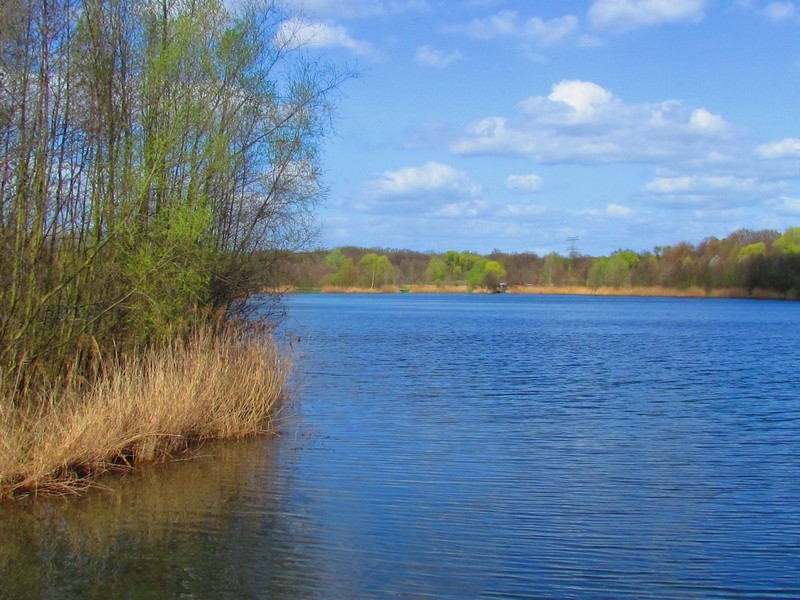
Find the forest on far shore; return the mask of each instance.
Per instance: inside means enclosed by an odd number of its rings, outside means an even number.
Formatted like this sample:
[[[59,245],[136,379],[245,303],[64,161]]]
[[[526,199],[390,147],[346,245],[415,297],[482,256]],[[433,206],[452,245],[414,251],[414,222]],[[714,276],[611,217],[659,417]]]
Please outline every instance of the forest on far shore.
[[[782,233],[774,230],[739,230],[723,238],[710,237],[697,244],[682,242],[669,246],[658,246],[649,251],[618,250],[607,256],[590,256],[572,252],[565,256],[557,253],[541,255],[532,252],[506,253],[496,250],[487,255],[452,250],[442,253],[372,248],[346,247],[294,253],[285,260],[265,257],[263,281],[301,289],[310,289],[328,286],[379,289],[384,286],[400,286],[416,284],[451,285],[491,289],[504,282],[511,286],[587,286],[594,289],[602,287],[660,287],[682,289],[695,287],[707,290],[734,288],[772,291],[789,298],[800,299],[800,227],[790,227]]]

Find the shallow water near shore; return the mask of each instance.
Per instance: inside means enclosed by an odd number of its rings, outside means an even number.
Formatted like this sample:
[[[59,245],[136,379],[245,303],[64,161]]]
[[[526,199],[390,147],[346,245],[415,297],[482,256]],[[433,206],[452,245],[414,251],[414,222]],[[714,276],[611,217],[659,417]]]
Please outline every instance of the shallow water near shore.
[[[768,301],[554,296],[468,295],[331,296],[298,294],[287,299],[289,317],[277,334],[295,351],[297,404],[286,412],[281,436],[207,445],[195,460],[149,468],[136,475],[106,482],[113,490],[71,500],[38,500],[0,508],[0,597],[15,598],[763,598],[800,597],[800,361],[797,350],[800,304]]]

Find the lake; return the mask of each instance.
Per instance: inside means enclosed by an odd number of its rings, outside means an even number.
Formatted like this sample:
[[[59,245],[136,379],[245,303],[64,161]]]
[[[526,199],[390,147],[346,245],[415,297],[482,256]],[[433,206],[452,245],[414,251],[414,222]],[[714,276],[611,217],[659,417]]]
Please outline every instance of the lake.
[[[70,501],[47,500],[3,506],[0,515],[0,598],[405,598],[800,598],[800,302],[560,296],[404,295],[298,295],[287,299],[288,318],[277,334],[296,354],[295,404],[284,414],[281,436],[207,445],[197,460],[143,469],[140,473],[107,483],[113,490]]]

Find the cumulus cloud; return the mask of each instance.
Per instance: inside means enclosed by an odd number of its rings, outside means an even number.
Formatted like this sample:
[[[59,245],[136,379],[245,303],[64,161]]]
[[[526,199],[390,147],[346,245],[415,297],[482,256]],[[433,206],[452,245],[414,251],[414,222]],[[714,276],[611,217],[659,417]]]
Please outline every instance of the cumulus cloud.
[[[461,53],[457,50],[447,53],[441,51],[427,45],[416,48],[415,60],[420,64],[431,67],[443,68],[461,59],[462,57]]]
[[[276,39],[280,45],[286,45],[290,47],[340,47],[358,55],[368,55],[374,52],[372,45],[367,42],[354,39],[344,27],[320,22],[312,22],[301,19],[290,19],[282,23],[276,35]]]
[[[526,174],[522,175],[510,175],[506,180],[506,185],[507,189],[518,192],[531,192],[538,191],[542,186],[543,181],[541,177],[535,174]]]
[[[539,17],[523,18],[515,11],[502,11],[488,17],[480,19],[475,19],[462,28],[469,36],[478,39],[491,39],[501,37],[514,38],[535,43],[540,46],[549,46],[568,38],[577,32],[579,28],[579,19],[573,15],[567,15],[551,19],[544,19]]]
[[[696,130],[703,131],[716,132],[723,131],[727,128],[727,124],[721,116],[712,114],[705,109],[701,108],[693,111],[690,118],[690,126]]]
[[[724,161],[733,131],[723,118],[703,108],[691,108],[678,101],[672,100],[657,103],[627,104],[602,87],[592,82],[571,80],[556,83],[548,96],[533,96],[519,103],[518,114],[511,116],[490,116],[473,123],[450,146],[458,154],[483,155],[526,156],[543,163],[608,163],[613,162],[668,163],[718,163]]]
[[[590,120],[598,111],[611,104],[613,97],[611,93],[598,85],[591,82],[577,81],[563,81],[553,86],[551,94],[546,98],[551,102],[566,104],[571,110],[568,117],[575,122]],[[534,111],[539,104],[536,98],[523,104],[523,108]]]
[[[481,187],[470,179],[466,173],[446,164],[431,161],[419,167],[408,167],[393,171],[387,171],[369,184],[368,190],[374,197],[396,197],[435,193],[437,192],[460,196],[478,196],[481,192]]]
[[[785,138],[785,139],[760,145],[755,150],[759,157],[766,159],[795,158],[800,157],[800,139],[796,138]]]
[[[700,21],[704,16],[707,0],[596,0],[589,9],[588,18],[594,29],[612,31],[627,31],[646,26],[687,21]]]

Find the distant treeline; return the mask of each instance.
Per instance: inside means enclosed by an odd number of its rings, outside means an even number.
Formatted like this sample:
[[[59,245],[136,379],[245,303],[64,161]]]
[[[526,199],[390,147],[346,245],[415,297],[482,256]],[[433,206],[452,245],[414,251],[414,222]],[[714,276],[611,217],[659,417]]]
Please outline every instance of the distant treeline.
[[[444,253],[350,247],[299,253],[286,262],[281,274],[269,273],[274,282],[299,288],[315,288],[327,285],[346,287],[378,288],[384,285],[398,286],[415,284],[464,285],[470,288],[493,288],[503,281],[509,285],[615,287],[664,287],[682,289],[696,287],[708,290],[734,288],[768,290],[794,298],[800,297],[800,227],[791,227],[782,233],[770,230],[739,230],[721,239],[710,237],[697,244],[683,242],[670,246],[656,247],[651,251],[618,250],[607,256],[594,257],[575,253],[566,256],[555,253],[544,255],[529,252],[507,253],[496,251],[484,256],[466,252],[449,251]]]

